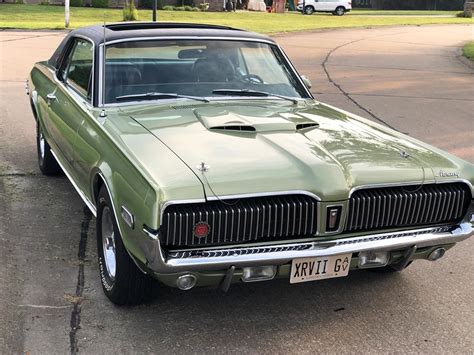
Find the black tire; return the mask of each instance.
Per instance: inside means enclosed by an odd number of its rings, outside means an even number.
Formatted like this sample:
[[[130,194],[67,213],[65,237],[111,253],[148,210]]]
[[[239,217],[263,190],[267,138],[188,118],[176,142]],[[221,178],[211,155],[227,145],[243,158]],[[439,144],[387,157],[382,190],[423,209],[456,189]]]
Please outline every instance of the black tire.
[[[105,187],[103,185],[99,192],[98,200],[96,225],[99,273],[104,293],[112,302],[118,305],[136,305],[151,300],[154,295],[154,288],[157,282],[139,269],[131,258],[124,246],[119,232],[110,198]],[[108,233],[108,231],[103,231],[103,227],[110,227],[113,232],[109,240],[113,243],[115,265],[108,266],[106,259],[104,252],[103,233]],[[110,217],[111,219],[111,225],[105,221]],[[115,272],[111,274],[110,270],[114,267]]]
[[[311,6],[307,6],[304,8],[304,12],[306,15],[310,15],[314,13],[314,8]]]
[[[376,273],[393,273],[400,272],[404,270],[411,264],[412,264],[413,260],[411,261],[409,261],[407,265],[402,269],[400,270],[395,268],[390,265],[384,267],[376,268],[371,268],[365,270]]]
[[[336,8],[334,14],[335,12],[335,15],[339,16],[343,16],[345,14],[346,10],[343,6],[340,6]]]
[[[37,148],[38,162],[39,168],[42,174],[50,176],[53,175],[58,175],[62,173],[62,171],[59,165],[54,157],[51,152],[50,147],[45,138],[40,124],[41,123],[37,122],[37,127],[36,138]]]

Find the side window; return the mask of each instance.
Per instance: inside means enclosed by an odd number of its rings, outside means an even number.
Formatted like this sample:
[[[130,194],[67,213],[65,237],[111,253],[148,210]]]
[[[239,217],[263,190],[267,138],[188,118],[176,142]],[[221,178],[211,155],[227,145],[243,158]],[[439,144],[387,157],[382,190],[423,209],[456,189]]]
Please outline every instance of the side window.
[[[93,60],[93,46],[88,40],[77,39],[70,54],[66,60],[66,64],[67,66],[63,78],[67,85],[71,86],[76,91],[88,99],[90,99],[91,90],[90,89]]]

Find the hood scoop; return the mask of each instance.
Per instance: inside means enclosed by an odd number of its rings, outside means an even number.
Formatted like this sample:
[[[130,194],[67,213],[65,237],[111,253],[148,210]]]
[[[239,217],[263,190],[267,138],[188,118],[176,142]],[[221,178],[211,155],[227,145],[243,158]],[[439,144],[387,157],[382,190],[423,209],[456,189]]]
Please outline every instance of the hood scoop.
[[[224,125],[219,126],[215,126],[208,128],[212,131],[220,131],[218,130],[227,131],[232,131],[237,132],[241,131],[248,132],[256,132],[256,128],[250,125],[246,124],[242,122],[228,122]]]
[[[297,131],[302,130],[306,130],[315,128],[319,127],[319,124],[317,122],[311,121],[312,122],[307,122],[297,123],[296,125],[296,129]]]
[[[249,132],[247,133],[280,131],[295,132],[302,130],[307,130],[320,126],[317,122],[295,115],[291,115],[291,117],[286,117],[282,115],[269,115],[268,112],[260,112],[254,110],[251,115],[236,113],[223,109],[201,109],[194,110],[194,113],[204,127],[211,131],[232,133],[233,132]]]

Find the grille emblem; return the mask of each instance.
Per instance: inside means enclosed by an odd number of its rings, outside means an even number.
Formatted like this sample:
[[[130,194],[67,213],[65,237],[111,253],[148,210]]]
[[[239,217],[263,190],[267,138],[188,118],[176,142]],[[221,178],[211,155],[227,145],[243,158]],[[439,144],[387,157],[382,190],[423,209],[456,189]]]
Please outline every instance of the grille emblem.
[[[194,226],[193,231],[194,236],[198,238],[202,238],[207,237],[210,231],[210,227],[208,223],[201,221]]]

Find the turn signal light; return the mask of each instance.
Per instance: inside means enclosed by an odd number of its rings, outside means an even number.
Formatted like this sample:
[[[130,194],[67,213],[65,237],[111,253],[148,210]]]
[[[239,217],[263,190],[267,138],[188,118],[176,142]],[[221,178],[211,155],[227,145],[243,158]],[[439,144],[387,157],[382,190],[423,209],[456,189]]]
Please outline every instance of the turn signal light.
[[[387,265],[390,257],[390,253],[386,251],[364,251],[359,253],[358,258],[358,267],[363,268],[382,267]]]
[[[327,212],[326,231],[329,232],[337,231],[339,228],[340,221],[342,208],[341,206],[336,206],[332,207],[328,207]]]
[[[274,278],[277,270],[275,266],[257,266],[253,267],[244,267],[243,269],[242,282],[250,282],[270,280]]]

